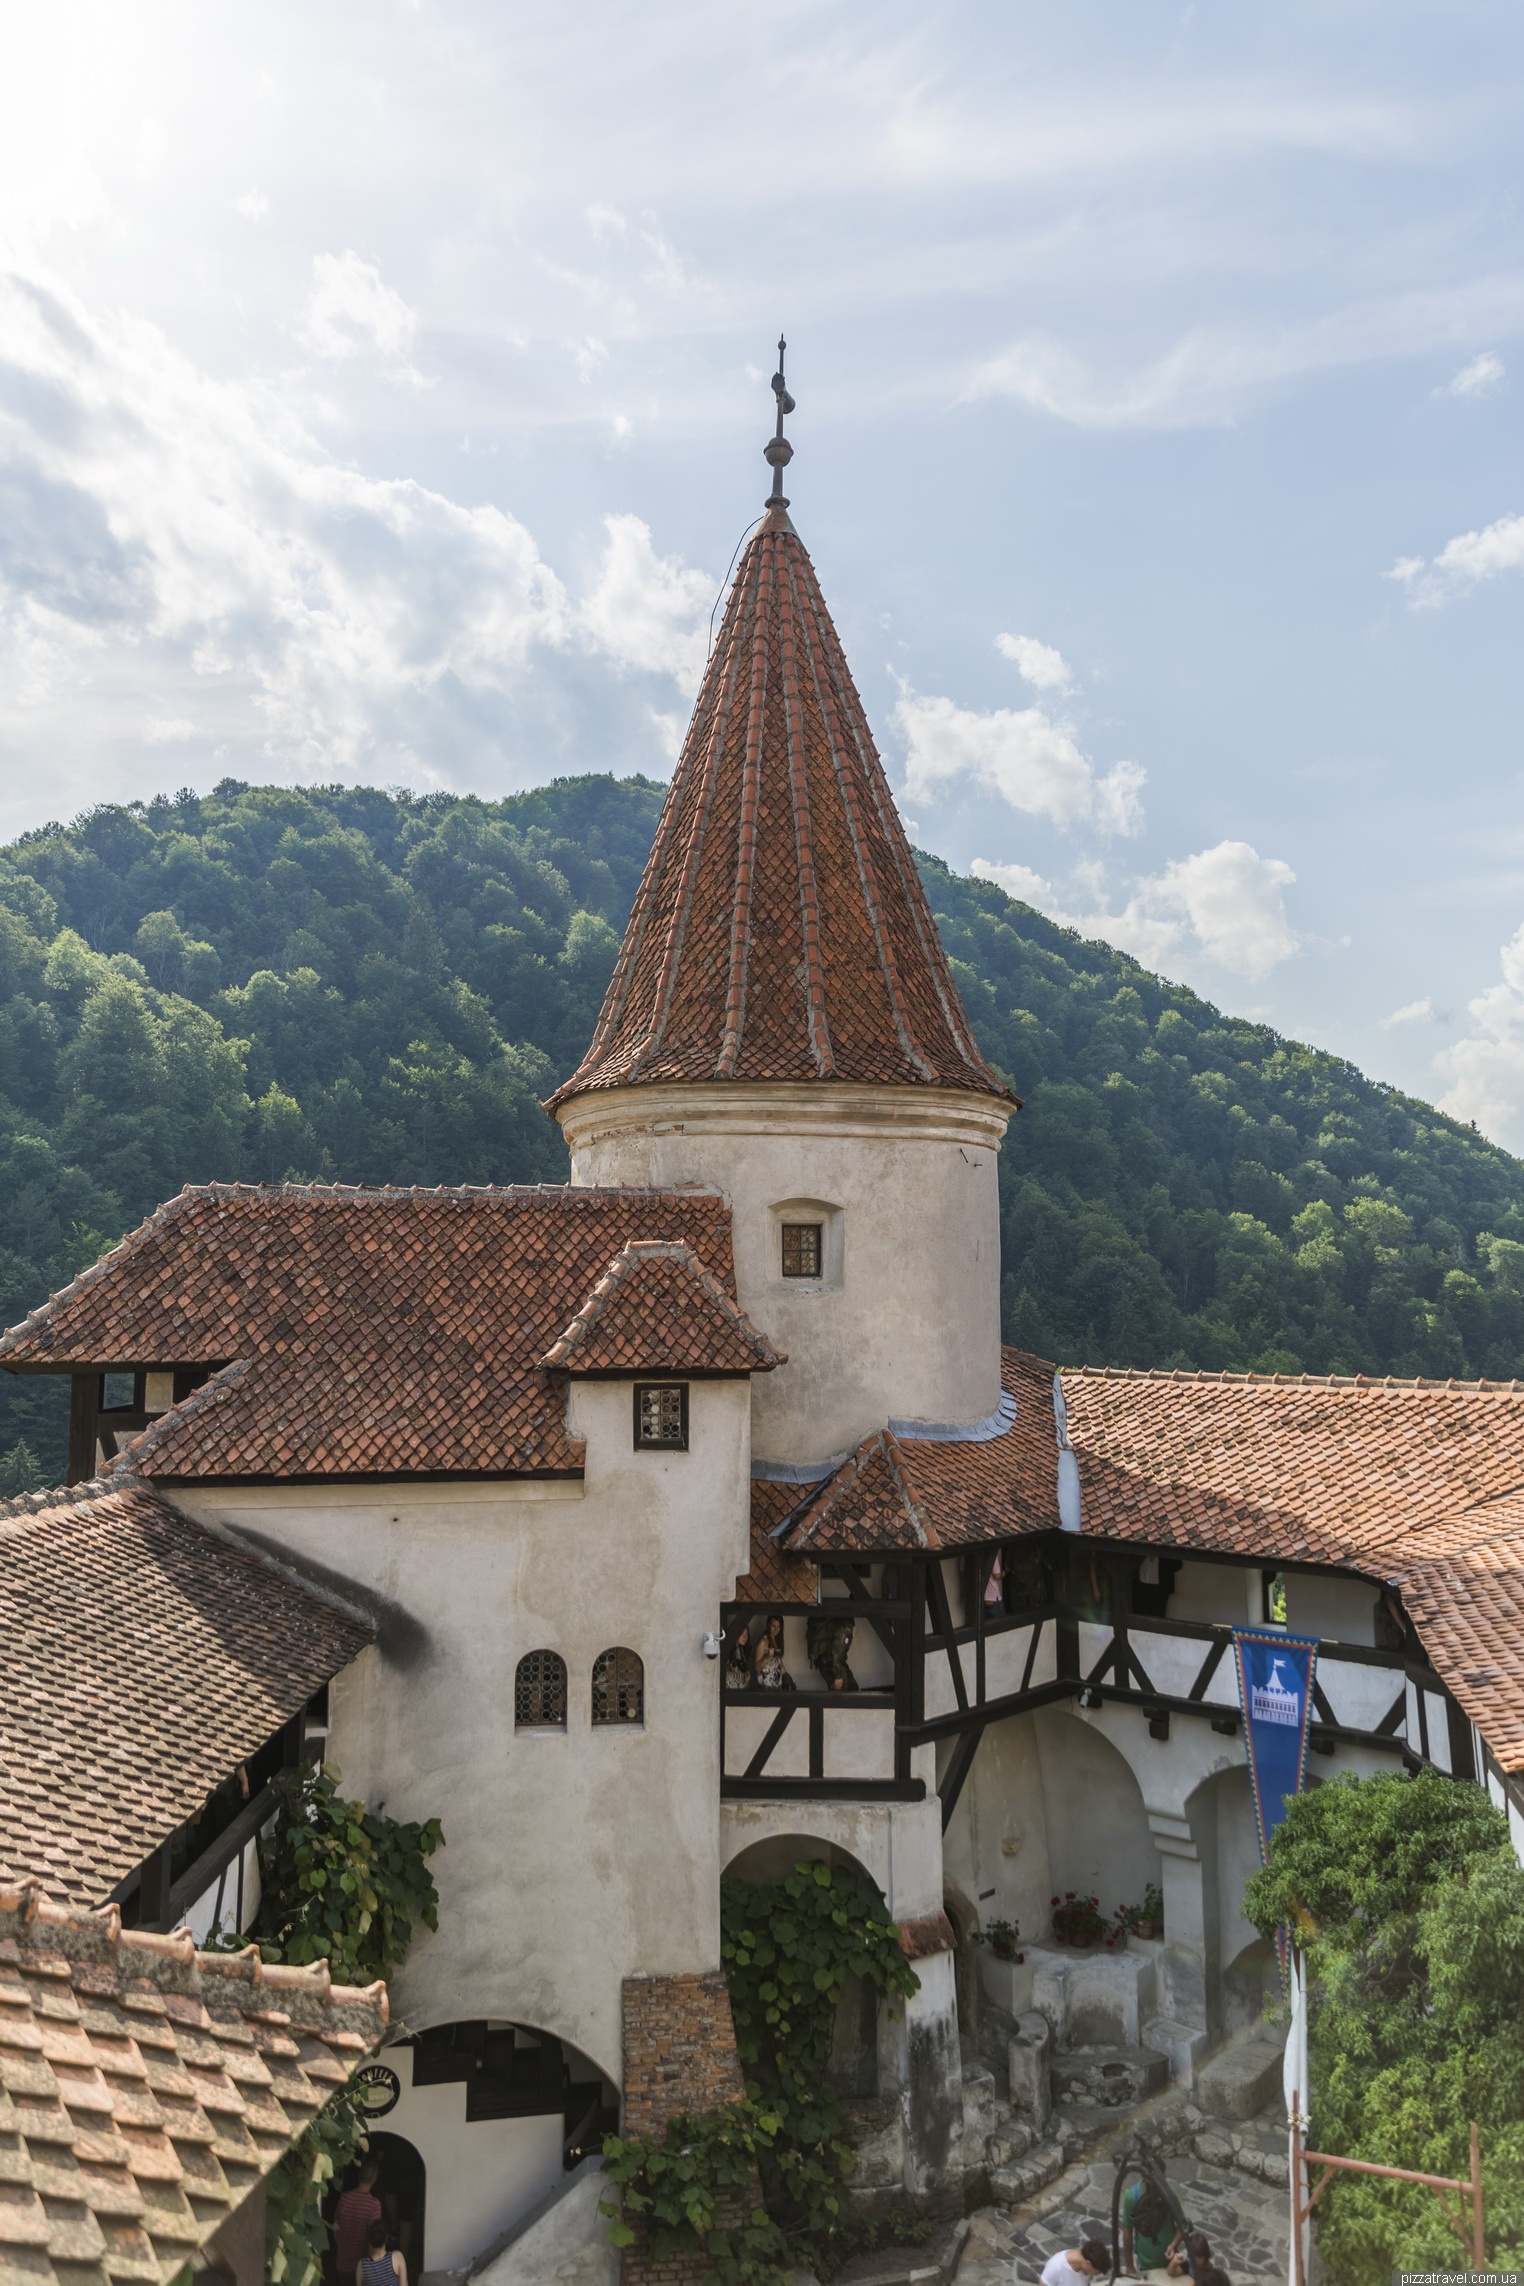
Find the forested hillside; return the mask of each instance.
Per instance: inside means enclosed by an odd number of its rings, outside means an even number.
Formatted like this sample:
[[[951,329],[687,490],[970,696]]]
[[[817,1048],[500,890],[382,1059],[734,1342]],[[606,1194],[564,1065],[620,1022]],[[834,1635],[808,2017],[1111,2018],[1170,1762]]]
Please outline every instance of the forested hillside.
[[[301,1178],[413,1182],[561,1179],[565,1153],[538,1100],[576,1061],[591,1029],[663,795],[650,781],[589,776],[491,803],[343,788],[304,792],[224,782],[212,795],[101,809],[0,850],[0,1322],[14,1321],[186,1180]],[[1026,1099],[1003,1156],[1005,1315],[1009,1337],[1065,1361],[1503,1376],[1524,1370],[1524,1166],[1459,1124],[1263,1027],[1235,1021],[1101,944],[1086,943],[998,891],[923,859],[924,876],[982,1045]],[[0,1490],[52,1479],[62,1465],[64,1389],[0,1374]]]

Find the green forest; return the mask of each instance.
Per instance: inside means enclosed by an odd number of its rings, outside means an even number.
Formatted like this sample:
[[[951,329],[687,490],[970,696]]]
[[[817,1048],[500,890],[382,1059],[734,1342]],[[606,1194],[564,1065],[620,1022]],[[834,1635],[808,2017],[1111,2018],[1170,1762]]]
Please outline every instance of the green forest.
[[[339,787],[300,791],[225,780],[212,793],[100,808],[0,849],[0,1322],[14,1322],[183,1183],[219,1179],[428,1183],[564,1179],[566,1155],[539,1101],[576,1062],[591,1031],[664,794],[648,779],[588,775],[495,801]],[[1524,1166],[1471,1129],[1315,1050],[1238,1019],[925,855],[920,867],[982,1047],[1025,1100],[1002,1159],[1006,1336],[1062,1362],[1509,1377],[1524,1369]],[[62,1469],[66,1396],[61,1383],[0,1375],[0,1492],[51,1483]]]

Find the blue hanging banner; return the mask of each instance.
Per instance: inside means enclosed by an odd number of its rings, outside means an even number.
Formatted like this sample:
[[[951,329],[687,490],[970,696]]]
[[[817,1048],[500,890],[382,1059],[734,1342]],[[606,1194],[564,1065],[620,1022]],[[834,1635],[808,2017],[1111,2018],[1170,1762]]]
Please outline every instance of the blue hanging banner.
[[[1317,1642],[1274,1631],[1233,1630],[1249,1767],[1262,1861],[1268,1862],[1270,1836],[1285,1815],[1287,1799],[1303,1789],[1312,1709]]]

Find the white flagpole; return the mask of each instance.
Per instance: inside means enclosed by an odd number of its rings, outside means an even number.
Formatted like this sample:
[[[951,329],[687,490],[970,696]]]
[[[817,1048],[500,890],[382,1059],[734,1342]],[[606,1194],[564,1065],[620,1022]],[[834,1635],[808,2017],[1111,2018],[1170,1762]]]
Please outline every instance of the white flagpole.
[[[1310,2218],[1304,2222],[1305,2185],[1302,2155],[1310,2112],[1305,1961],[1298,1947],[1291,1945],[1291,2014],[1283,2060],[1283,2089],[1287,2109],[1290,2236],[1288,2286],[1306,2286]]]

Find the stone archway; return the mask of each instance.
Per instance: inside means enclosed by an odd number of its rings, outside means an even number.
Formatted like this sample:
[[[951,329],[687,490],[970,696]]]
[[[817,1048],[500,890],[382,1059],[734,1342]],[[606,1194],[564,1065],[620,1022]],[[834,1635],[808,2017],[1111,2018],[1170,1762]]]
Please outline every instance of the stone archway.
[[[831,2078],[838,2096],[866,2101],[879,2093],[878,2032],[878,2000],[871,1985],[859,1978],[849,1979],[839,2004],[832,2044]],[[880,1901],[880,1910],[887,1913],[878,1885],[862,1861],[841,1846],[801,1834],[767,1836],[743,1847],[724,1869],[725,1877],[762,1885],[780,1880],[793,1871],[797,1863],[815,1860],[853,1872]]]
[[[1097,1897],[1101,1915],[1109,1921],[1118,1906],[1141,1904],[1147,1886],[1162,1882],[1161,1859],[1138,1778],[1126,1755],[1098,1728],[1067,1709],[1057,1706],[1039,1710],[1033,1717],[1042,1772],[1051,1891],[1061,1899],[1069,1892]]]

